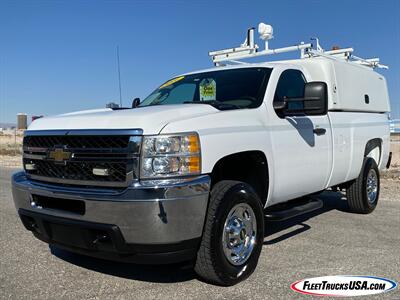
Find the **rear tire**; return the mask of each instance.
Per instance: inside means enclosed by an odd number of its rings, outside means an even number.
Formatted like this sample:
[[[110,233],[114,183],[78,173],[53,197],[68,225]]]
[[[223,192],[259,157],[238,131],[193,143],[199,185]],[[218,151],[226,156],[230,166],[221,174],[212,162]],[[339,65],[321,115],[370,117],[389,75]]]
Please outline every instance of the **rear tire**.
[[[262,204],[258,196],[252,188],[247,184],[242,182],[226,180],[216,183],[211,192],[209,205],[200,248],[199,248],[195,265],[195,270],[198,275],[206,281],[215,284],[226,286],[234,285],[250,276],[255,269],[261,252],[264,236],[264,217]],[[235,255],[237,249],[239,254]]]
[[[349,206],[351,210],[356,213],[367,214],[372,212],[376,207],[378,202],[380,189],[380,181],[379,170],[377,165],[374,159],[370,158],[365,158],[364,163],[362,169],[358,178],[354,180],[346,190],[346,194]]]

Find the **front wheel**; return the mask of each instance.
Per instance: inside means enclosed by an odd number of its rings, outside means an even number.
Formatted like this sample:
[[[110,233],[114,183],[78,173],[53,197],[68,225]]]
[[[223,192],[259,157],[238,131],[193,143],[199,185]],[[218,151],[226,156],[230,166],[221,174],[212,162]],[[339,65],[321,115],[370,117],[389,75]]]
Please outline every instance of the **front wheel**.
[[[366,158],[363,165],[362,169],[358,178],[353,181],[346,191],[347,200],[350,208],[353,212],[365,214],[371,213],[376,207],[379,199],[380,183],[379,169],[374,159],[370,158]]]
[[[233,285],[245,279],[251,275],[255,269],[261,252],[264,235],[264,217],[262,204],[258,196],[248,184],[236,181],[227,181],[229,180],[216,183],[211,192],[210,201],[201,244],[197,256],[195,267],[196,273],[206,281],[216,284],[228,286]]]

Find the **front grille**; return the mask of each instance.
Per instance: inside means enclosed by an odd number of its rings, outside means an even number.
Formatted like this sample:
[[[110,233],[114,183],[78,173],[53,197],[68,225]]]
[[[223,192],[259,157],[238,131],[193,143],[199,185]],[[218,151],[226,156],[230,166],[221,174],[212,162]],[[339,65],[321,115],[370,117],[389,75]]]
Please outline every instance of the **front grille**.
[[[137,178],[139,162],[140,136],[118,135],[79,135],[79,132],[75,132],[74,135],[39,135],[25,136],[23,145],[24,153],[23,161],[26,172],[32,179],[62,184],[96,186],[121,187],[128,186],[131,182]],[[93,170],[103,170],[102,175]]]
[[[129,141],[129,136],[26,136],[24,139],[24,146],[29,147],[51,148],[57,145],[64,145],[70,148],[127,148]]]
[[[56,164],[50,161],[37,160],[35,162],[36,170],[35,174],[42,176],[61,179],[76,180],[82,181],[86,180],[104,182],[124,182],[126,179],[126,175],[127,171],[125,162],[106,163],[102,162],[72,162],[65,164]],[[105,177],[93,175],[93,168],[102,168],[110,170],[110,175]]]

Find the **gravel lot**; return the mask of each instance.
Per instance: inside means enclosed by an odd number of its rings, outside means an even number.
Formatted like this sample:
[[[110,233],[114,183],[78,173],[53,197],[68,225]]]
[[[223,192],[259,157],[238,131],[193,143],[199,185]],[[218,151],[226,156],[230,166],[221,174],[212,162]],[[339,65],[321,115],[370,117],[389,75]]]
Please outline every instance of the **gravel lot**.
[[[284,222],[267,223],[265,243],[256,272],[246,281],[233,287],[226,288],[209,285],[199,280],[188,265],[183,264],[168,266],[143,266],[109,262],[72,254],[55,249],[50,250],[46,244],[34,239],[32,235],[24,229],[17,216],[12,202],[9,177],[13,169],[0,167],[0,299],[7,299],[146,299],[174,299],[178,298],[213,299],[285,299],[311,298],[296,293],[290,290],[290,284],[297,280],[309,277],[344,274],[381,276],[400,282],[400,256],[400,180],[383,180],[379,207],[370,215],[356,215],[346,212],[346,204],[339,193],[325,192],[321,197],[324,202],[324,208],[316,212]],[[375,296],[367,299],[400,299],[400,292],[399,288],[391,292]]]

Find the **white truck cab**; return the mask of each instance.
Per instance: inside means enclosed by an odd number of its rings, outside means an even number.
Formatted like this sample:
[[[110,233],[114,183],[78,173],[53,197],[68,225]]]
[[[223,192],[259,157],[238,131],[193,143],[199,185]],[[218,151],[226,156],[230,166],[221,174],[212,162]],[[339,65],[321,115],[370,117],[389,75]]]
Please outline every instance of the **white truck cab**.
[[[390,164],[389,139],[389,100],[385,78],[374,69],[387,67],[380,64],[378,59],[364,59],[354,56],[352,48],[324,51],[316,39],[316,45],[305,44],[277,49],[268,49],[268,41],[272,36],[272,27],[260,23],[259,32],[267,47],[262,52],[254,42],[254,29],[249,29],[245,43],[237,48],[209,52],[216,67],[178,76],[164,83],[139,104],[136,100],[132,108],[100,109],[66,114],[35,120],[25,133],[23,149],[24,170],[13,175],[13,198],[23,224],[39,239],[70,251],[108,259],[144,263],[167,263],[194,259],[196,272],[207,281],[222,285],[233,285],[251,275],[257,264],[264,238],[264,221],[284,219],[320,208],[323,203],[314,194],[329,188],[345,190],[350,210],[359,213],[371,213],[379,200],[379,172]],[[301,51],[301,59],[256,63],[242,63],[243,59],[280,53],[289,51]]]

